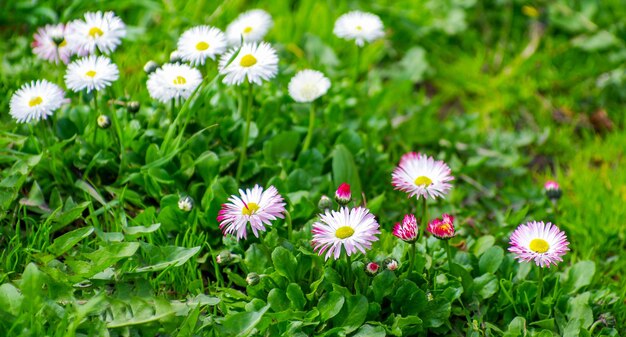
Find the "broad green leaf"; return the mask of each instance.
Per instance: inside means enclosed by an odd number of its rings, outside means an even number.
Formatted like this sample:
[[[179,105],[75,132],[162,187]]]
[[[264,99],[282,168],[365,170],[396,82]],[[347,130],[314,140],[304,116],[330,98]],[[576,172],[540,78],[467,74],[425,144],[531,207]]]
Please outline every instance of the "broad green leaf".
[[[516,317],[509,323],[507,331],[504,333],[503,337],[518,337],[525,336],[527,335],[526,328],[526,322],[524,318],[522,317]]]
[[[289,309],[290,303],[289,299],[283,290],[278,288],[275,288],[270,291],[268,295],[267,302],[270,306],[274,312],[281,312],[285,310]]]
[[[588,329],[593,322],[593,312],[590,305],[590,292],[586,292],[569,299],[566,313],[567,317],[571,320],[580,320],[583,328]]]
[[[292,283],[288,285],[286,293],[287,296],[291,302],[291,306],[297,310],[303,310],[306,304],[306,300],[303,292],[299,285],[295,284],[296,283]]]
[[[357,167],[352,154],[345,145],[337,144],[333,151],[332,167],[333,175],[333,181],[336,187],[343,183],[348,183],[351,187],[353,199],[358,200],[360,199],[361,191],[361,183]]]
[[[252,312],[243,312],[232,314],[226,317],[222,323],[221,330],[221,335],[226,336],[247,336],[256,326],[259,322],[270,306],[267,305],[260,310]]]
[[[292,159],[298,146],[300,143],[300,134],[295,131],[283,131],[264,143],[263,152],[266,158],[270,161],[276,161],[280,159]]]
[[[94,228],[90,226],[91,227],[86,227],[77,229],[69,232],[55,239],[53,243],[47,248],[55,257],[61,255],[77,244],[79,242],[90,235],[94,230]]]
[[[55,223],[53,227],[55,231],[65,227],[66,226],[75,221],[81,217],[84,211],[91,203],[90,201],[86,201],[74,206],[69,209],[63,210],[63,212],[57,214],[53,219]]]
[[[295,274],[297,267],[297,261],[293,254],[290,251],[283,247],[279,246],[280,247],[275,248],[271,255],[275,270],[281,275],[285,277],[290,281],[295,281]]]
[[[269,259],[265,252],[261,249],[257,243],[253,243],[246,251],[244,261],[249,272],[255,272],[259,274],[262,274],[268,266],[269,262]]]
[[[349,333],[359,328],[365,321],[367,314],[368,306],[368,302],[366,297],[362,295],[353,295],[346,298],[345,304],[339,313],[333,319],[334,326],[343,327],[345,332]]]
[[[385,329],[381,326],[375,326],[375,327],[368,324],[366,324],[362,326],[361,327],[352,337],[383,337],[387,336],[386,333]]]
[[[5,283],[0,286],[0,310],[4,311],[14,316],[18,316],[23,299],[23,296],[16,287],[9,283]]]
[[[345,299],[343,295],[336,291],[332,291],[325,294],[320,298],[317,308],[319,309],[321,321],[326,321],[331,318],[335,317],[340,311],[344,305]]]
[[[492,246],[483,253],[480,258],[479,263],[479,267],[481,274],[488,273],[495,273],[498,269],[503,260],[504,256],[504,251],[501,247],[497,246]]]
[[[474,279],[474,289],[481,299],[486,299],[492,296],[497,292],[498,288],[498,281],[495,275],[490,273],[486,273]]]
[[[580,289],[590,284],[592,280],[595,273],[595,263],[592,261],[579,261],[568,270],[566,279],[563,286],[565,290],[570,293],[575,293]]]
[[[160,223],[156,223],[146,227],[147,226],[134,226],[124,227],[123,230],[127,235],[134,235],[145,234],[154,232],[159,229],[161,225]]]
[[[488,249],[493,246],[495,242],[495,238],[494,237],[490,235],[480,237],[472,246],[472,251],[474,255],[479,256],[485,252]]]
[[[148,265],[140,267],[135,270],[137,272],[156,271],[165,269],[171,266],[176,267],[183,265],[185,263],[199,252],[201,247],[188,248],[172,246],[157,246],[145,243],[141,243],[141,247],[148,259]]]
[[[375,298],[376,302],[381,302],[384,296],[391,294],[394,289],[393,285],[396,279],[395,275],[392,271],[384,270],[384,271],[375,276],[372,281],[372,285],[371,285]]]

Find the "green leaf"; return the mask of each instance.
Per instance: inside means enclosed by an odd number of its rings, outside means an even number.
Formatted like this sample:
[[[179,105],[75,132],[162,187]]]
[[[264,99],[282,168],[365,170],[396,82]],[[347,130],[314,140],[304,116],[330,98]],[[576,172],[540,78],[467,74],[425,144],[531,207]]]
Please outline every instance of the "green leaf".
[[[200,251],[201,246],[190,248],[172,246],[157,246],[145,243],[140,244],[148,259],[148,264],[135,270],[137,272],[156,271],[165,269],[171,266],[176,267],[181,266],[194,256]]]
[[[48,247],[48,250],[56,257],[61,255],[77,244],[79,242],[94,232],[94,228],[90,226],[74,230],[62,235],[54,240],[53,244]]]
[[[526,328],[526,322],[524,318],[522,317],[516,317],[509,323],[507,331],[504,333],[503,337],[518,337],[525,336],[527,335]]]
[[[267,299],[268,303],[274,312],[280,312],[289,309],[290,302],[283,290],[278,288],[273,288],[269,293]]]
[[[331,318],[337,315],[341,310],[344,304],[345,300],[344,296],[340,293],[336,291],[332,291],[325,294],[319,300],[317,308],[319,309],[321,321],[326,321]]]
[[[75,221],[81,217],[83,212],[92,202],[86,201],[76,205],[74,205],[70,208],[62,212],[57,214],[53,219],[55,223],[52,230],[58,230],[66,226]]]
[[[255,272],[259,274],[262,274],[268,266],[269,262],[269,259],[265,252],[260,248],[258,244],[254,243],[246,250],[244,261],[249,272]]]
[[[495,273],[498,269],[503,260],[504,256],[504,251],[501,247],[497,246],[493,246],[486,250],[481,256],[479,262],[479,267],[481,274],[488,273]]]
[[[479,256],[485,252],[488,249],[493,246],[495,242],[495,238],[494,237],[490,235],[486,235],[481,237],[476,241],[472,247],[472,252],[473,250],[474,255]]]
[[[270,161],[276,161],[280,159],[292,159],[294,156],[297,148],[300,143],[300,134],[295,131],[284,131],[273,137],[268,141],[264,142],[263,152],[266,158]]]
[[[593,312],[590,305],[590,292],[586,292],[575,297],[569,299],[566,313],[567,317],[571,320],[580,320],[583,328],[588,329],[593,322]]]
[[[225,318],[222,324],[221,331],[221,335],[226,336],[247,336],[257,325],[261,320],[263,316],[269,308],[271,306],[267,305],[260,310],[252,312],[242,312],[230,315]]]
[[[474,279],[474,289],[481,299],[486,299],[494,295],[498,290],[498,281],[496,276],[490,273],[486,273]]]
[[[384,271],[375,276],[372,282],[372,288],[375,298],[376,302],[381,302],[384,296],[390,295],[394,289],[393,285],[396,279],[395,275],[392,271],[384,270]]]
[[[8,313],[14,316],[18,316],[23,299],[23,296],[16,287],[9,283],[5,283],[0,286],[0,310]]]
[[[352,337],[385,337],[386,333],[385,329],[381,326],[377,326],[375,327],[368,324],[364,324]]]
[[[395,316],[394,321],[392,327],[391,326],[392,331],[400,331],[402,335],[412,336],[423,329],[422,327],[423,321],[417,316],[409,316],[405,317],[399,316]]]
[[[306,302],[303,291],[299,285],[294,283],[290,283],[287,288],[286,294],[291,302],[291,306],[297,310],[301,310],[305,308]]]
[[[144,226],[136,226],[124,227],[123,230],[126,234],[131,236],[135,235],[151,233],[154,232],[159,229],[161,225],[160,223],[156,223],[149,226],[148,227]]]
[[[361,194],[361,183],[357,168],[352,153],[347,148],[347,147],[341,144],[337,144],[333,152],[332,166],[333,176],[333,181],[336,187],[343,183],[348,183],[351,187],[352,194],[354,199],[358,199]]]
[[[297,267],[297,260],[290,251],[283,247],[279,246],[280,247],[275,248],[271,255],[275,270],[281,275],[285,277],[290,281],[295,282],[295,274]]]
[[[334,326],[343,327],[345,333],[349,333],[359,328],[365,321],[368,309],[368,302],[366,297],[361,295],[353,295],[346,298],[345,304],[339,313],[333,319]]]
[[[580,289],[590,284],[592,280],[595,273],[595,263],[592,261],[580,261],[570,268],[567,274],[566,280],[564,283],[564,290],[570,293],[575,293]]]

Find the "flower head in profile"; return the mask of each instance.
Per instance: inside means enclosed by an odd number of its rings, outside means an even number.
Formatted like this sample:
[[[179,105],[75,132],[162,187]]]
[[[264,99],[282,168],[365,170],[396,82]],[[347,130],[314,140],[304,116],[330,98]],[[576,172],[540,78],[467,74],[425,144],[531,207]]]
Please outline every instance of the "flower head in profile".
[[[57,24],[55,25],[48,25],[38,28],[37,32],[34,35],[34,40],[32,44],[34,54],[40,58],[57,64],[61,61],[65,64],[69,63],[72,51],[66,39],[66,25],[62,24]]]
[[[455,236],[454,217],[447,214],[443,214],[441,219],[437,218],[433,220],[428,223],[427,230],[436,237],[440,239],[449,239]]]
[[[284,218],[285,206],[283,199],[274,186],[270,186],[265,192],[261,186],[256,185],[251,189],[239,190],[239,196],[232,195],[228,200],[230,202],[223,204],[216,221],[221,222],[219,226],[225,235],[235,235],[238,240],[247,238],[247,225],[249,224],[255,237],[258,237],[260,231],[265,231],[267,226],[271,226],[271,222],[279,218]]]
[[[339,211],[329,210],[320,215],[320,221],[314,223],[312,231],[313,235],[312,244],[315,250],[320,256],[324,254],[326,261],[331,255],[336,259],[340,258],[342,247],[349,256],[359,251],[364,254],[368,248],[371,248],[372,242],[379,240],[376,235],[380,234],[379,225],[373,215],[365,208],[359,207],[352,209],[343,206]]]
[[[67,87],[76,92],[86,89],[88,93],[94,90],[99,91],[109,86],[119,78],[119,72],[117,67],[108,57],[91,55],[91,56],[79,59],[71,63],[68,67],[65,76],[65,80]]]
[[[189,62],[192,66],[204,65],[207,58],[215,60],[217,56],[222,54],[226,51],[227,43],[223,32],[214,27],[204,25],[202,26],[197,26],[189,29],[183,33],[178,41],[177,46],[183,60]]]
[[[174,99],[180,98],[184,99],[188,99],[191,95],[202,82],[202,75],[199,70],[193,68],[186,64],[171,64],[167,63],[149,75],[147,82],[147,88],[151,97],[163,103],[167,103]]]
[[[544,186],[545,192],[548,197],[549,198],[553,200],[559,200],[562,195],[562,190],[561,190],[559,185],[556,181],[550,180],[546,182]]]
[[[561,257],[569,251],[567,237],[555,224],[533,221],[518,226],[511,236],[509,244],[511,245],[508,250],[516,255],[515,259],[526,262],[534,260],[537,266],[544,267],[556,266],[558,262],[563,261]]]
[[[25,84],[12,95],[10,102],[10,115],[19,123],[24,123],[46,119],[64,103],[64,91],[58,86],[45,80],[39,80]]]
[[[114,51],[121,43],[121,39],[126,36],[126,27],[120,18],[110,11],[103,13],[99,11],[97,12],[88,12],[84,14],[84,20],[76,20],[70,23],[68,38],[72,45],[78,55],[83,56],[95,53],[96,49],[103,53],[107,54]]]
[[[260,43],[244,43],[237,53],[237,49],[233,49],[221,56],[219,64],[220,74],[224,75],[223,82],[229,85],[239,85],[246,81],[259,85],[263,82],[275,77],[278,71],[278,57],[276,51],[265,41]],[[236,52],[237,54],[233,59]]]
[[[408,214],[404,216],[402,223],[396,223],[393,230],[393,235],[406,242],[413,242],[417,240],[419,233],[417,224],[417,220],[413,214]]]
[[[419,153],[412,152],[404,155],[401,159],[399,164],[394,170],[392,174],[392,183],[396,190],[400,190],[409,194],[409,197],[417,196],[418,200],[421,197],[427,198],[430,197],[434,199],[438,197],[443,197],[448,193],[452,186],[449,182],[455,178],[451,175],[451,169],[442,161],[437,161],[433,158]]]
[[[384,35],[384,27],[382,21],[377,15],[370,13],[358,11],[352,11],[340,16],[335,23],[333,33],[340,38],[347,40],[355,40],[355,42],[359,47],[363,46],[365,42],[372,42],[383,37]]]
[[[397,270],[399,268],[399,264],[398,261],[392,258],[387,258],[383,263],[386,269],[393,271]]]
[[[231,24],[229,24],[226,30],[226,36],[229,44],[235,46],[240,46],[242,38],[244,42],[257,42],[262,41],[267,32],[272,28],[273,24],[272,18],[270,14],[263,10],[255,9],[240,14]]]
[[[306,69],[298,72],[297,74],[293,76],[289,83],[288,87],[289,95],[295,100],[293,101],[304,103],[313,101],[325,94],[329,90],[331,83],[329,79],[325,77],[323,73],[315,70]]]
[[[344,183],[340,184],[340,185],[336,191],[335,196],[335,201],[339,204],[343,206],[346,205],[352,200],[350,184]]]

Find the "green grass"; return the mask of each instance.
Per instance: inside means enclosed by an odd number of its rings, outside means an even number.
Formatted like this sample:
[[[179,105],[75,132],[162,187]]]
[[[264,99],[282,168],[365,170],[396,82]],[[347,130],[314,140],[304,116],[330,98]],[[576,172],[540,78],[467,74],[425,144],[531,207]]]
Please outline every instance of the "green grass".
[[[452,0],[323,2],[319,1],[141,1],[6,2],[0,5],[0,171],[0,331],[6,335],[57,336],[112,334],[121,335],[333,335],[361,333],[365,335],[515,335],[519,323],[534,335],[626,335],[625,226],[626,178],[624,153],[626,134],[624,130],[626,8],[621,1],[483,2]],[[391,188],[390,174],[402,154],[419,150],[447,162],[455,175],[455,188],[445,201],[429,203],[431,216],[450,211],[459,219],[459,236],[455,239],[458,280],[445,273],[445,252],[435,239],[419,244],[421,276],[399,277],[386,272],[370,280],[360,269],[353,274],[363,289],[344,282],[349,268],[342,259],[330,265],[310,252],[310,230],[321,194],[332,195],[339,182],[350,181],[357,202],[364,198],[384,229],[381,239],[367,256],[353,261],[352,269],[370,260],[403,259],[406,249],[389,232],[406,212],[419,210],[417,203]],[[247,160],[240,182],[235,177],[245,119],[237,113],[239,90],[211,80],[216,72],[212,65],[200,69],[209,79],[178,119],[168,118],[169,108],[149,99],[142,67],[147,61],[166,62],[182,31],[196,24],[211,24],[223,29],[240,11],[261,7],[273,15],[275,25],[266,38],[277,48],[281,62],[277,79],[254,90],[254,115]],[[30,49],[33,34],[42,24],[79,18],[88,10],[113,10],[128,24],[128,36],[111,58],[120,68],[120,79],[101,95],[103,112],[115,118],[113,128],[98,131],[94,143],[90,96],[67,92],[73,103],[59,110],[52,121],[34,126],[16,124],[8,114],[10,97],[23,83],[42,78],[61,84],[65,69],[36,59]],[[552,312],[535,316],[524,311],[536,294],[535,271],[516,265],[508,254],[487,274],[478,262],[496,257],[516,225],[531,220],[555,221],[567,234],[572,246],[563,263],[546,280]],[[228,196],[256,183],[275,186],[287,200],[294,228],[294,239],[288,241],[285,221],[278,221],[265,235],[242,242],[223,237],[214,218]],[[308,126],[308,106],[292,103],[286,87],[295,71],[306,68],[322,70],[333,82],[329,93],[316,103],[318,118],[310,151],[299,152]],[[364,47],[358,66],[355,47],[331,34],[336,17],[356,8],[377,13],[386,25],[386,38]],[[555,209],[542,193],[543,182],[557,179],[565,192]],[[317,315],[334,296],[347,304],[332,320]],[[369,310],[353,330],[346,310],[361,307],[364,298]],[[601,130],[592,116],[603,109],[613,124],[611,131]],[[141,110],[135,116],[111,101],[141,101]],[[176,205],[181,194],[194,198],[194,211],[181,212]],[[219,267],[214,261],[222,250],[236,255],[234,264]],[[426,310],[417,312],[402,305],[402,290]],[[250,271],[263,275],[258,286],[247,286],[245,278]],[[538,18],[524,14],[524,4],[540,10]],[[303,289],[304,303],[299,307],[300,294],[291,284]],[[292,306],[293,315],[286,315],[283,306]],[[591,276],[588,261],[594,261],[595,273]],[[497,293],[483,293],[494,286]]]

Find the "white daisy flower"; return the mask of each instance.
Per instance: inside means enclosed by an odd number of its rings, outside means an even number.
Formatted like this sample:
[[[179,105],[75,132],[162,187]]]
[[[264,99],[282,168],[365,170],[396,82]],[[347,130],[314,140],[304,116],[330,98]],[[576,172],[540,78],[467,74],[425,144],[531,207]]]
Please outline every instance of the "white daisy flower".
[[[394,170],[392,174],[392,183],[396,190],[400,190],[409,194],[409,198],[417,195],[418,200],[421,197],[427,198],[430,197],[434,199],[438,197],[443,197],[448,193],[452,186],[449,182],[455,178],[451,175],[451,169],[442,161],[435,161],[435,159],[419,153],[412,152],[404,155],[401,159],[399,164]]]
[[[49,116],[63,104],[64,100],[64,91],[58,86],[46,80],[39,80],[28,83],[24,85],[12,95],[10,102],[10,115],[19,123],[23,123],[45,119]]]
[[[76,20],[70,23],[70,31],[68,38],[74,47],[77,54],[83,56],[93,54],[97,48],[100,52],[108,54],[113,51],[121,44],[121,40],[126,34],[126,29],[125,25],[120,18],[110,11],[103,13],[99,11],[97,12],[87,12],[84,16],[84,20]]]
[[[163,103],[170,102],[172,99],[179,98],[187,99],[196,89],[202,83],[202,76],[200,71],[185,64],[166,64],[149,75],[147,86],[150,96],[155,99]]]
[[[359,251],[365,255],[366,249],[370,249],[373,242],[379,239],[375,236],[380,234],[379,225],[373,215],[365,208],[359,207],[352,209],[344,207],[338,211],[330,210],[326,210],[325,214],[320,214],[320,221],[314,223],[312,229],[313,238],[312,243],[314,249],[320,256],[325,253],[325,261],[332,255],[335,260],[339,258],[343,247],[349,256]]]
[[[564,232],[560,230],[557,226],[550,223],[533,221],[525,224],[519,225],[512,235],[509,242],[510,246],[508,250],[516,255],[515,259],[526,262],[533,261],[539,266],[543,268],[549,267],[563,261],[562,256],[566,254],[569,249],[569,243]]]
[[[340,16],[335,23],[333,33],[340,38],[347,40],[354,40],[359,47],[363,46],[365,42],[372,42],[384,36],[384,27],[382,21],[378,16],[371,13],[356,11],[352,11]]]
[[[257,42],[262,41],[267,32],[272,28],[273,24],[272,18],[270,14],[263,10],[255,9],[242,13],[227,27],[226,32],[227,39],[229,44],[235,46],[240,46],[242,37],[244,42]]]
[[[66,64],[69,63],[72,51],[65,37],[66,35],[66,25],[62,24],[55,25],[48,25],[38,28],[37,33],[34,34],[34,40],[32,44],[34,54],[40,58],[57,64],[61,61]]]
[[[223,54],[225,51],[227,46],[225,36],[219,29],[209,26],[196,26],[184,32],[178,41],[178,50],[181,54],[183,60],[191,63],[191,65],[203,65],[207,57],[215,61],[216,56]]]
[[[253,189],[239,190],[239,196],[233,195],[228,199],[229,203],[224,203],[218,214],[217,220],[220,224],[219,226],[225,235],[235,235],[238,240],[242,238],[247,239],[247,224],[249,223],[255,237],[259,237],[259,232],[266,230],[265,226],[271,226],[271,222],[279,218],[284,218],[285,206],[284,200],[275,187],[271,185],[265,192],[260,185],[255,185]]]
[[[311,102],[323,95],[327,92],[331,84],[329,79],[325,77],[323,73],[315,70],[306,69],[299,72],[294,76],[292,78],[288,86],[289,95],[297,102]]]
[[[232,49],[222,56],[219,63],[220,74],[225,75],[223,82],[229,85],[239,85],[246,80],[251,83],[261,85],[263,80],[268,80],[276,76],[278,69],[278,57],[276,52],[266,41],[259,44],[255,43],[246,43],[240,48],[236,57],[229,63],[228,63],[235,53],[237,53],[237,49]]]
[[[119,78],[119,72],[117,67],[108,57],[91,55],[77,60],[71,63],[68,67],[65,77],[66,86],[70,89],[76,92],[86,89],[88,93],[94,90],[98,91],[109,86]]]

